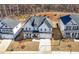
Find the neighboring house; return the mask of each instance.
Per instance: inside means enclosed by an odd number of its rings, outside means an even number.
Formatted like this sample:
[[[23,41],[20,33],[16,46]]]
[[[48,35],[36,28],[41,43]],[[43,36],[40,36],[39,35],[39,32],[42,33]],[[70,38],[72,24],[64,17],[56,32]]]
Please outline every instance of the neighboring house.
[[[75,39],[79,39],[79,15],[70,14],[72,15],[68,15],[60,17],[59,23],[58,24],[61,32],[63,36],[63,38],[68,38]]]
[[[33,16],[31,17],[30,17],[24,26],[23,30],[24,34],[24,38],[38,38],[43,39],[41,38],[47,39],[45,38],[51,39],[52,37],[52,24],[50,20],[50,19],[45,16]]]
[[[5,39],[13,39],[18,35],[21,30],[20,27],[21,29],[21,24],[18,20],[10,18],[4,18],[0,19],[0,38]]]

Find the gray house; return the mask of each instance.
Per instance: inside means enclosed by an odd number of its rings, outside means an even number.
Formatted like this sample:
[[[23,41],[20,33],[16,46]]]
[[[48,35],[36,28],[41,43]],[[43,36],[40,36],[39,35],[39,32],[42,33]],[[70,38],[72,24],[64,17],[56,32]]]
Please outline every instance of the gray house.
[[[31,17],[30,17],[24,26],[23,30],[24,36],[24,38],[38,38],[43,39],[41,38],[48,39],[48,38],[51,39],[52,37],[52,24],[50,20],[50,19],[45,16],[33,16]]]
[[[79,39],[79,15],[71,14],[72,15],[68,15],[60,17],[59,23],[58,23],[62,34],[63,36],[63,38],[68,38],[75,39]]]
[[[4,18],[0,19],[0,38],[5,39],[13,39],[18,35],[21,30],[20,27],[21,29],[21,24],[18,20],[10,18]]]

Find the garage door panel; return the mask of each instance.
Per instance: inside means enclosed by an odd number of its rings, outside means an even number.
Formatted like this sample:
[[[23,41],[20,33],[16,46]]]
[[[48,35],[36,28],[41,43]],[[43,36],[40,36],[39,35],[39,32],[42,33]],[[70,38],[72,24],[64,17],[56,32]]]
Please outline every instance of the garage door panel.
[[[51,38],[52,34],[48,34],[43,33],[39,34],[39,38]]]

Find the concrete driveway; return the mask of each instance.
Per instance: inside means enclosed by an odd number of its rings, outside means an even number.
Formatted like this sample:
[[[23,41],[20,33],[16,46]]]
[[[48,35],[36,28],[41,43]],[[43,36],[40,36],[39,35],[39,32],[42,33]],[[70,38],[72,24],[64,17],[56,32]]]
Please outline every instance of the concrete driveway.
[[[12,39],[3,39],[0,44],[0,52],[2,52],[6,51],[6,50],[12,41]]]
[[[51,40],[49,39],[40,39],[39,50],[39,51],[44,52],[50,52],[51,50]]]

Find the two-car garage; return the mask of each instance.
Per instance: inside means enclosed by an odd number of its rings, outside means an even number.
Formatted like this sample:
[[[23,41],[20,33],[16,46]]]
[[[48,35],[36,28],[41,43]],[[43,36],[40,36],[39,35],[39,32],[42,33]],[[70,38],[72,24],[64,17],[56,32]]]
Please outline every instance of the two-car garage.
[[[51,39],[52,38],[52,34],[50,33],[39,33],[39,38],[41,38],[48,39],[46,38],[50,39],[49,38]]]

